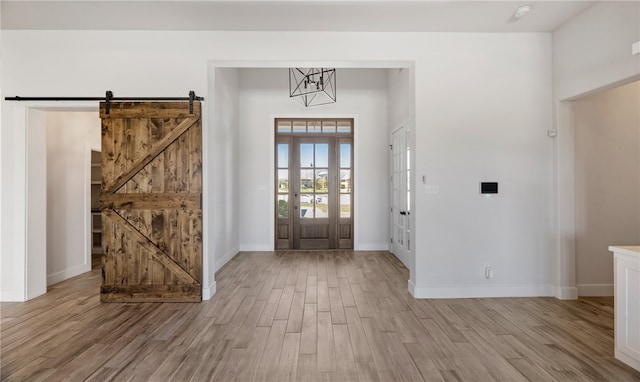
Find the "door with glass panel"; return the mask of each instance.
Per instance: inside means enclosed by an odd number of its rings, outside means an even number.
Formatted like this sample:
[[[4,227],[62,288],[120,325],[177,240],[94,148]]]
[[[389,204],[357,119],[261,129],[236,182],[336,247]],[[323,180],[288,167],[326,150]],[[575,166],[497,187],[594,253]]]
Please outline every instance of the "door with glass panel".
[[[352,160],[353,148],[352,129],[353,123],[351,119],[340,120],[308,119],[276,119],[276,126],[276,234],[275,243],[276,249],[353,249],[353,227]]]
[[[408,264],[410,245],[410,162],[409,131],[408,127],[404,126],[392,133],[391,157],[391,195],[392,199],[391,214],[392,227],[391,238],[391,250],[403,263]]]

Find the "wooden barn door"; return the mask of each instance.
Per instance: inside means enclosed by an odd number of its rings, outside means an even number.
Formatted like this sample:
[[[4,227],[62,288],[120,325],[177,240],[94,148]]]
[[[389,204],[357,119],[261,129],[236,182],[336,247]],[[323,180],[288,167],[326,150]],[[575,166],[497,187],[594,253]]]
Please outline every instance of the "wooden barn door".
[[[101,302],[188,302],[201,301],[202,261],[202,179],[201,104],[195,101],[190,114],[188,102],[111,102],[108,114],[103,103],[99,106],[102,123],[102,190],[103,258]]]

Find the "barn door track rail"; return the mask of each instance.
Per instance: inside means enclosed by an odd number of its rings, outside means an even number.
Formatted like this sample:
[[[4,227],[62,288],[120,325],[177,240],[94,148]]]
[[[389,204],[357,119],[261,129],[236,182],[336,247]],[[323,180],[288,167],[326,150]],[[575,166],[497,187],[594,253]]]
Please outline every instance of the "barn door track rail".
[[[196,96],[195,91],[190,91],[188,97],[114,97],[112,91],[106,91],[105,97],[22,97],[18,96],[12,97],[5,97],[5,101],[103,101],[106,103],[105,108],[105,113],[109,115],[110,109],[110,102],[113,101],[189,101],[189,113],[193,115],[193,101],[203,101],[205,97]]]

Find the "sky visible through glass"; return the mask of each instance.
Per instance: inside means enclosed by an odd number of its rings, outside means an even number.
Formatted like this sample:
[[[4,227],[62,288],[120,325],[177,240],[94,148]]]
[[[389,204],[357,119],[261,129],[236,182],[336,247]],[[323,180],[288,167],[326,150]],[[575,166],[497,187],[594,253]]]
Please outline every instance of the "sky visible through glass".
[[[348,168],[352,166],[350,166],[351,152],[350,154],[351,149],[351,145],[349,144],[340,144],[340,167],[344,168]]]
[[[314,161],[314,144],[300,144],[300,166],[305,167],[328,168],[328,144],[315,144],[315,164]]]
[[[288,166],[288,144],[278,144],[278,167],[283,168],[289,167]]]

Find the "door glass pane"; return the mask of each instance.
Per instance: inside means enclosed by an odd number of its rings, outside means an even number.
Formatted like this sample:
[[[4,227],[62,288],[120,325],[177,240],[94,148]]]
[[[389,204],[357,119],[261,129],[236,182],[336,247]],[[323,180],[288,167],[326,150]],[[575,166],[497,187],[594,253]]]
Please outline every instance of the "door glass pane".
[[[296,133],[305,133],[306,131],[306,122],[304,121],[294,121],[293,124],[293,132]]]
[[[338,133],[347,133],[351,132],[351,123],[347,121],[342,121],[337,123],[337,129]]]
[[[407,180],[406,186],[407,190],[410,190],[411,179],[410,178],[411,173],[412,172],[408,171],[406,173],[406,182]]]
[[[300,167],[306,168],[315,166],[314,165],[313,158],[314,153],[313,152],[313,144],[300,144]]]
[[[315,163],[316,167],[327,167],[329,166],[328,161],[328,154],[329,150],[328,148],[328,144],[316,144],[315,147],[316,152],[315,153]]]
[[[340,217],[343,218],[350,218],[351,216],[351,195],[347,194],[341,194],[340,197]]]
[[[326,194],[316,194],[315,199],[315,217],[318,218],[325,218],[329,216],[328,211],[328,195]]]
[[[410,187],[411,181],[410,160],[410,150],[411,149],[407,148],[407,171],[406,175],[407,181],[407,192],[406,199],[407,211],[411,211],[410,201],[411,185]]]
[[[321,122],[319,121],[308,121],[307,124],[307,131],[310,133],[321,133]]]
[[[289,205],[288,202],[288,195],[278,195],[278,217],[281,218],[288,218]]]
[[[326,133],[335,133],[336,131],[336,122],[334,121],[323,121],[323,124],[322,131]]]
[[[287,169],[279,169],[278,172],[278,183],[277,188],[278,186],[277,192],[281,193],[285,193],[289,191],[289,182],[288,178],[289,172]]]
[[[350,177],[351,171],[349,170],[340,170],[340,192],[343,193],[350,193],[351,191],[351,175]]]
[[[340,167],[345,168],[350,168],[351,166],[351,144],[340,144]]]
[[[310,170],[300,170],[300,192],[312,192],[314,191],[314,187],[313,170],[308,169]]]
[[[301,194],[300,197],[300,218],[313,218],[314,198],[314,194]]]
[[[287,144],[278,144],[278,162],[277,167],[283,168],[287,168],[288,167],[288,163],[289,145]]]
[[[315,191],[318,192],[328,192],[328,169],[317,169],[315,172]]]
[[[291,131],[291,121],[278,121],[277,130],[280,133],[290,133]]]

